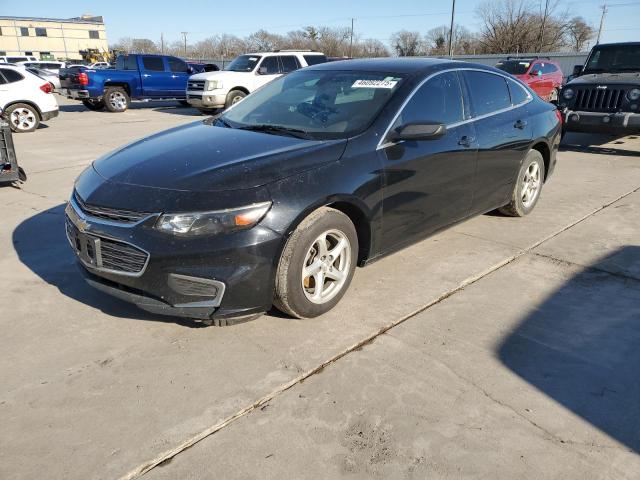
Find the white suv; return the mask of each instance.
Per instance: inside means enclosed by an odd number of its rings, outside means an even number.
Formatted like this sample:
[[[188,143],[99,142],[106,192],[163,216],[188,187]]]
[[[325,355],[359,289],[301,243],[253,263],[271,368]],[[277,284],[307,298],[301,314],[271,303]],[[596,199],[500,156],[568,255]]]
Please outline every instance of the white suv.
[[[10,125],[12,130],[16,132],[29,132],[38,128],[40,121],[45,121],[56,117],[60,111],[55,97],[52,93],[53,89],[49,82],[27,71],[23,68],[0,63],[0,108]]]
[[[206,72],[193,75],[189,78],[186,93],[186,97],[189,104],[203,111],[229,107],[241,100],[251,92],[280,76],[303,67],[326,62],[326,57],[322,52],[306,51],[280,50],[272,52],[265,52],[240,55],[234,60],[222,71]]]

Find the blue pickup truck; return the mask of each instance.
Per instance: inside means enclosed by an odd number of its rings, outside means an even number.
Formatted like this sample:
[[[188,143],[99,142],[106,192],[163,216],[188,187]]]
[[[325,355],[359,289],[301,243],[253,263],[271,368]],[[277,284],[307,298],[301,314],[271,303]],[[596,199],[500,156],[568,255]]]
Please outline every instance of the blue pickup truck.
[[[86,107],[92,110],[100,110],[104,108],[112,112],[123,112],[129,107],[131,100],[148,100],[177,99],[182,104],[187,105],[185,92],[189,76],[198,71],[178,57],[160,55],[130,54],[118,56],[115,69],[93,69],[80,68],[61,70],[60,74],[62,91],[70,98],[81,100]]]

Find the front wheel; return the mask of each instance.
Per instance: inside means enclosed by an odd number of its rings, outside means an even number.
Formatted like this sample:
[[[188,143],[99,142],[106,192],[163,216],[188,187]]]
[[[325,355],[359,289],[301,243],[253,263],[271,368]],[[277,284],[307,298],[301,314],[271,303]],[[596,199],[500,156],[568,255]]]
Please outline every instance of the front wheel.
[[[512,193],[512,198],[510,203],[500,208],[499,211],[505,215],[512,216],[522,217],[530,213],[534,208],[539,198],[543,184],[545,172],[545,167],[543,158],[540,152],[536,150],[531,150],[528,153],[520,169],[517,180]]]
[[[246,93],[240,90],[231,90],[227,95],[225,103],[225,109],[237,103],[246,97]]]
[[[290,236],[281,255],[276,276],[274,305],[284,313],[296,318],[309,318],[316,317],[332,309],[340,300],[348,288],[353,277],[358,255],[358,240],[355,228],[349,217],[337,210],[323,206],[309,215]]]
[[[106,109],[111,112],[122,112],[126,111],[130,104],[130,98],[126,91],[121,87],[109,87],[105,89],[103,97]]]
[[[11,130],[18,133],[32,132],[38,128],[40,121],[39,113],[34,107],[28,104],[18,103],[8,107],[5,112],[10,125]]]
[[[82,100],[83,105],[90,110],[95,111],[100,111],[104,109],[105,105],[104,101],[100,99],[101,100],[91,99],[85,99],[87,100]]]

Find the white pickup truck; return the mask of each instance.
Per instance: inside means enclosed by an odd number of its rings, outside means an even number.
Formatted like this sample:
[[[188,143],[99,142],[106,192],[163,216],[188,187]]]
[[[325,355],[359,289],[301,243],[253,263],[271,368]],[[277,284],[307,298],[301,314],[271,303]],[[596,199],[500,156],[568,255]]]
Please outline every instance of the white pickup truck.
[[[216,109],[227,108],[241,100],[251,92],[280,76],[303,67],[326,62],[326,57],[322,52],[308,51],[279,50],[271,52],[264,52],[241,55],[236,58],[223,71],[204,72],[191,76],[188,81],[186,95],[187,102],[205,113]]]

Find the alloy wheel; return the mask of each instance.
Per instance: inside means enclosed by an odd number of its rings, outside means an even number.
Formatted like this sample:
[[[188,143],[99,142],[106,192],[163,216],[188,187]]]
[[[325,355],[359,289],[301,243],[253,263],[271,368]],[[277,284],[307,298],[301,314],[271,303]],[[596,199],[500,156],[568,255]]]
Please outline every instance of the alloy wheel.
[[[37,121],[35,112],[27,108],[18,108],[12,111],[10,119],[12,125],[18,130],[24,131],[32,129],[35,126]]]
[[[540,191],[541,181],[541,173],[539,164],[536,162],[532,162],[525,172],[522,183],[521,194],[522,203],[525,208],[529,208],[535,201]]]
[[[123,93],[117,91],[113,92],[109,95],[109,102],[111,106],[115,109],[121,110],[126,108],[127,104],[126,98]]]
[[[349,275],[349,271],[352,259],[351,245],[346,235],[338,230],[329,230],[318,236],[314,241],[306,254],[302,270],[302,283],[304,294],[309,301],[318,304],[323,304],[331,300],[342,290]]]

